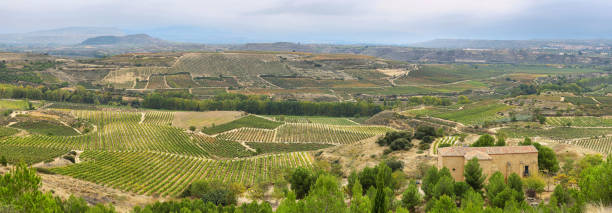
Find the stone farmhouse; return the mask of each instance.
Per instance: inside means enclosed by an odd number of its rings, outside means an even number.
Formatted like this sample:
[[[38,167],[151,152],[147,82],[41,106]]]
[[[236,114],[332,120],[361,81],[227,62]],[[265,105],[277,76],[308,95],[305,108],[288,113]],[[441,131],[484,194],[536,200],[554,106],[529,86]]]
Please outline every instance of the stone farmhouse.
[[[487,178],[495,172],[500,171],[506,179],[513,173],[515,173],[522,177],[527,177],[538,172],[538,150],[533,146],[502,146],[498,147],[446,147],[438,149],[438,168],[447,167],[456,181],[464,181],[464,167],[468,160],[473,158],[477,158],[484,174]]]

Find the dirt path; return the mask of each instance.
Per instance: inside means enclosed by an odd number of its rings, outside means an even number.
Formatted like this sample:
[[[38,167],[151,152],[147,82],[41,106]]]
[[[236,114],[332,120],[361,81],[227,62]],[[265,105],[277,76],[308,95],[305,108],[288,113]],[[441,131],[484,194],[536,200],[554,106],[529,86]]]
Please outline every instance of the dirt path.
[[[144,122],[145,118],[145,113],[143,112],[141,112],[141,118],[139,122],[139,124],[142,124]]]

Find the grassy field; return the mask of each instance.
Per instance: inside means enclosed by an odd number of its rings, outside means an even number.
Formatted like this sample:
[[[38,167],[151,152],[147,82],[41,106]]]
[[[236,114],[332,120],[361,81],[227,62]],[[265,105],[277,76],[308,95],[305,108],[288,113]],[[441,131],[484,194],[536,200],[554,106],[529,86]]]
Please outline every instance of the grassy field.
[[[0,109],[5,110],[9,109],[16,110],[24,110],[28,108],[28,102],[24,100],[0,100]],[[33,106],[37,106],[37,104],[33,103],[32,102]]]
[[[513,138],[536,137],[546,137],[554,139],[562,139],[585,138],[589,138],[595,136],[600,136],[605,135],[612,134],[612,128],[578,128],[556,127],[557,128],[546,129],[524,128],[502,128],[497,132],[505,133],[509,137]]]
[[[201,131],[210,135],[219,133],[243,127],[248,127],[266,129],[273,129],[281,125],[283,123],[273,121],[252,115],[249,115],[233,121],[224,124],[213,126],[206,128]]]
[[[23,122],[20,122],[13,125],[11,127],[27,130],[29,132],[37,134],[45,135],[68,136],[78,135],[80,134],[70,127],[57,123],[46,121],[27,121]]]
[[[243,112],[233,111],[210,111],[206,112],[174,112],[174,118],[172,122],[172,126],[187,129],[191,126],[194,126],[198,129],[205,127],[209,127],[213,125],[219,125],[230,122],[241,117],[243,114]]]

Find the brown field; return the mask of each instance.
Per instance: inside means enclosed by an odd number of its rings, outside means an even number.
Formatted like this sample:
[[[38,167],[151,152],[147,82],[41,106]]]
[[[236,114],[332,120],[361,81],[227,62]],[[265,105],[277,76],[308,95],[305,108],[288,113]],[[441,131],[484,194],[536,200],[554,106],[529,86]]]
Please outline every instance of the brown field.
[[[194,126],[198,129],[204,126],[208,127],[214,125],[212,124],[218,125],[232,121],[239,118],[245,114],[244,112],[236,111],[208,111],[206,112],[176,112],[174,115],[174,119],[172,123],[173,126],[186,129],[190,127],[190,126]]]

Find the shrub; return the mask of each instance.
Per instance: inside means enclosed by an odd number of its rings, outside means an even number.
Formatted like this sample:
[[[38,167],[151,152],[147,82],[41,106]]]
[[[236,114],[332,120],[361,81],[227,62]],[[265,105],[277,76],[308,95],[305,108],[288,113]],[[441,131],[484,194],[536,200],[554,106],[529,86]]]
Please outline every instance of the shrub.
[[[483,134],[485,135],[480,136],[478,140],[471,145],[473,147],[487,147],[494,146],[495,144],[495,140],[492,136],[488,134]]]
[[[192,183],[182,194],[183,197],[191,197],[200,199],[206,203],[210,202],[216,205],[227,205],[236,204],[236,193],[230,189],[228,185],[218,181],[211,181],[201,180]]]
[[[385,161],[386,165],[394,172],[398,170],[402,170],[404,166],[403,162],[398,160],[394,158],[392,159],[388,159],[390,160]]]
[[[0,165],[5,166],[9,165],[8,164],[8,161],[5,156],[0,156]]]
[[[73,163],[75,163],[75,157],[72,155],[66,155],[62,157],[67,160],[68,160]]]
[[[316,179],[310,170],[306,168],[299,167],[294,170],[291,174],[288,181],[291,185],[291,190],[293,190],[296,194],[296,198],[300,199],[304,198],[308,193],[311,187],[314,183]]]
[[[191,131],[195,131],[196,129],[196,127],[194,126],[190,126],[189,129]]]

